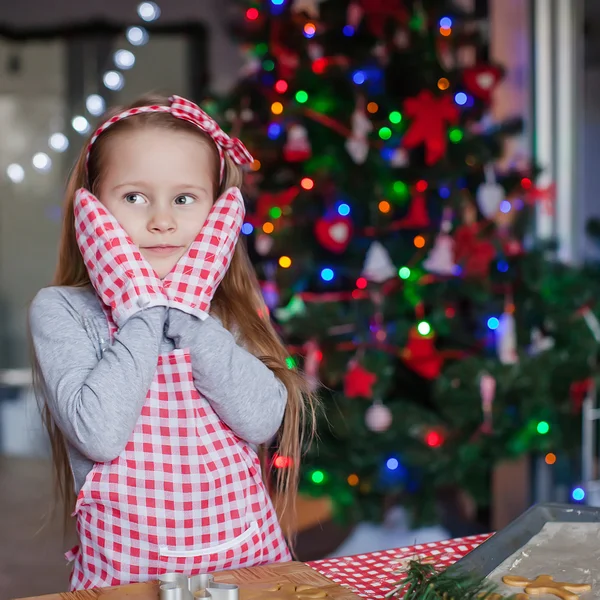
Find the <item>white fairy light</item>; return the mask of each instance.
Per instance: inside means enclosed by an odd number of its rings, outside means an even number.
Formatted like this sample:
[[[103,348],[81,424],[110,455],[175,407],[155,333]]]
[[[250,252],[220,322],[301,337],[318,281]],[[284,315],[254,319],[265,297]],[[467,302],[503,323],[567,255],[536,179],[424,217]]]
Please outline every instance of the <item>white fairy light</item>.
[[[128,28],[126,32],[126,37],[130,44],[134,46],[141,46],[147,43],[149,39],[149,35],[145,28],[137,26],[133,26]]]
[[[104,99],[100,95],[96,94],[92,94],[87,97],[86,102],[86,108],[91,115],[96,116],[100,116],[105,112],[106,108],[106,104]]]
[[[121,49],[116,51],[114,55],[114,61],[116,66],[122,70],[126,70],[130,69],[134,66],[135,62],[135,56],[130,50]]]
[[[46,153],[42,152],[38,152],[33,156],[32,163],[35,169],[42,172],[46,172],[50,170],[52,166],[52,162],[50,158]]]
[[[58,132],[51,135],[48,142],[49,146],[54,150],[58,152],[63,152],[67,150],[69,146],[69,142],[67,137],[62,133]]]
[[[122,74],[117,71],[109,71],[104,74],[103,79],[104,85],[109,89],[113,91],[121,90],[124,86],[124,78]]]
[[[143,2],[138,5],[137,12],[141,19],[147,22],[150,22],[158,19],[161,13],[160,9],[155,2]]]
[[[25,172],[22,166],[16,163],[12,163],[6,168],[6,173],[9,179],[14,183],[20,183],[24,180]]]
[[[82,116],[75,116],[72,120],[72,126],[74,130],[81,134],[84,134],[90,131],[90,125],[86,118]]]

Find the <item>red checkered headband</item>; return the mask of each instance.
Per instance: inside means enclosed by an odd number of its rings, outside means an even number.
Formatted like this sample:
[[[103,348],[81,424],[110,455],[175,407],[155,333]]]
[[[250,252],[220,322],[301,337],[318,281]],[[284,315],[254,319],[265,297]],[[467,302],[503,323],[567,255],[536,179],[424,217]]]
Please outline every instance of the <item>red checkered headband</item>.
[[[178,96],[171,96],[169,100],[170,106],[157,105],[141,106],[126,110],[110,118],[99,127],[92,137],[87,150],[86,165],[88,164],[92,146],[101,134],[112,125],[117,122],[132,116],[143,113],[163,112],[172,114],[174,117],[188,121],[210,136],[216,145],[220,159],[220,184],[223,180],[226,154],[238,165],[251,164],[254,160],[252,156],[241,141],[236,138],[230,138],[209,115],[192,102]]]

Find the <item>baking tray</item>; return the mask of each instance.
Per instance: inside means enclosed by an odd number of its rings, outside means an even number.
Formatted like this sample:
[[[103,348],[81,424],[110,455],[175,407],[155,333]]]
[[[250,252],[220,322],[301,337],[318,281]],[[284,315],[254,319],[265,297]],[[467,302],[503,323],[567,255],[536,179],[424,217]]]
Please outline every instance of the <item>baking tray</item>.
[[[600,508],[577,505],[544,503],[534,505],[514,521],[486,541],[448,569],[448,573],[457,572],[477,577],[486,577],[505,560],[513,554],[538,534],[547,522],[600,522]]]

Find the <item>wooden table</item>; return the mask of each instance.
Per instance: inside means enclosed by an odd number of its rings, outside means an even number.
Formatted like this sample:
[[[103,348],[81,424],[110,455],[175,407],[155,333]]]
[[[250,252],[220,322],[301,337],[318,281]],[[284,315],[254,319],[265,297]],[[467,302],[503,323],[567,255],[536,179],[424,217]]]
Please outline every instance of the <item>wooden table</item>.
[[[321,598],[325,600],[358,600],[358,596],[348,589],[331,581],[304,563],[292,562],[243,569],[215,574],[215,581],[223,583],[232,583],[240,586],[240,600],[299,600],[311,598]],[[23,600],[159,600],[159,591],[157,581],[110,588],[51,594]],[[295,586],[312,586],[305,596],[293,593]]]

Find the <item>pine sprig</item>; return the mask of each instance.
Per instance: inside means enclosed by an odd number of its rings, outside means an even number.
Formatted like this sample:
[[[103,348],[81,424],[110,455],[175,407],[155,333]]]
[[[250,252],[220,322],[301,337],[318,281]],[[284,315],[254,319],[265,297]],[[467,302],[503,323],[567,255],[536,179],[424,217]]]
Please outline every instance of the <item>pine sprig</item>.
[[[409,564],[406,579],[386,597],[395,598],[402,597],[406,600],[493,600],[494,594],[498,594],[496,585],[485,579],[462,574],[454,570],[449,571],[436,569],[433,565],[411,560]],[[505,600],[514,600],[515,595],[508,597],[501,597]]]

